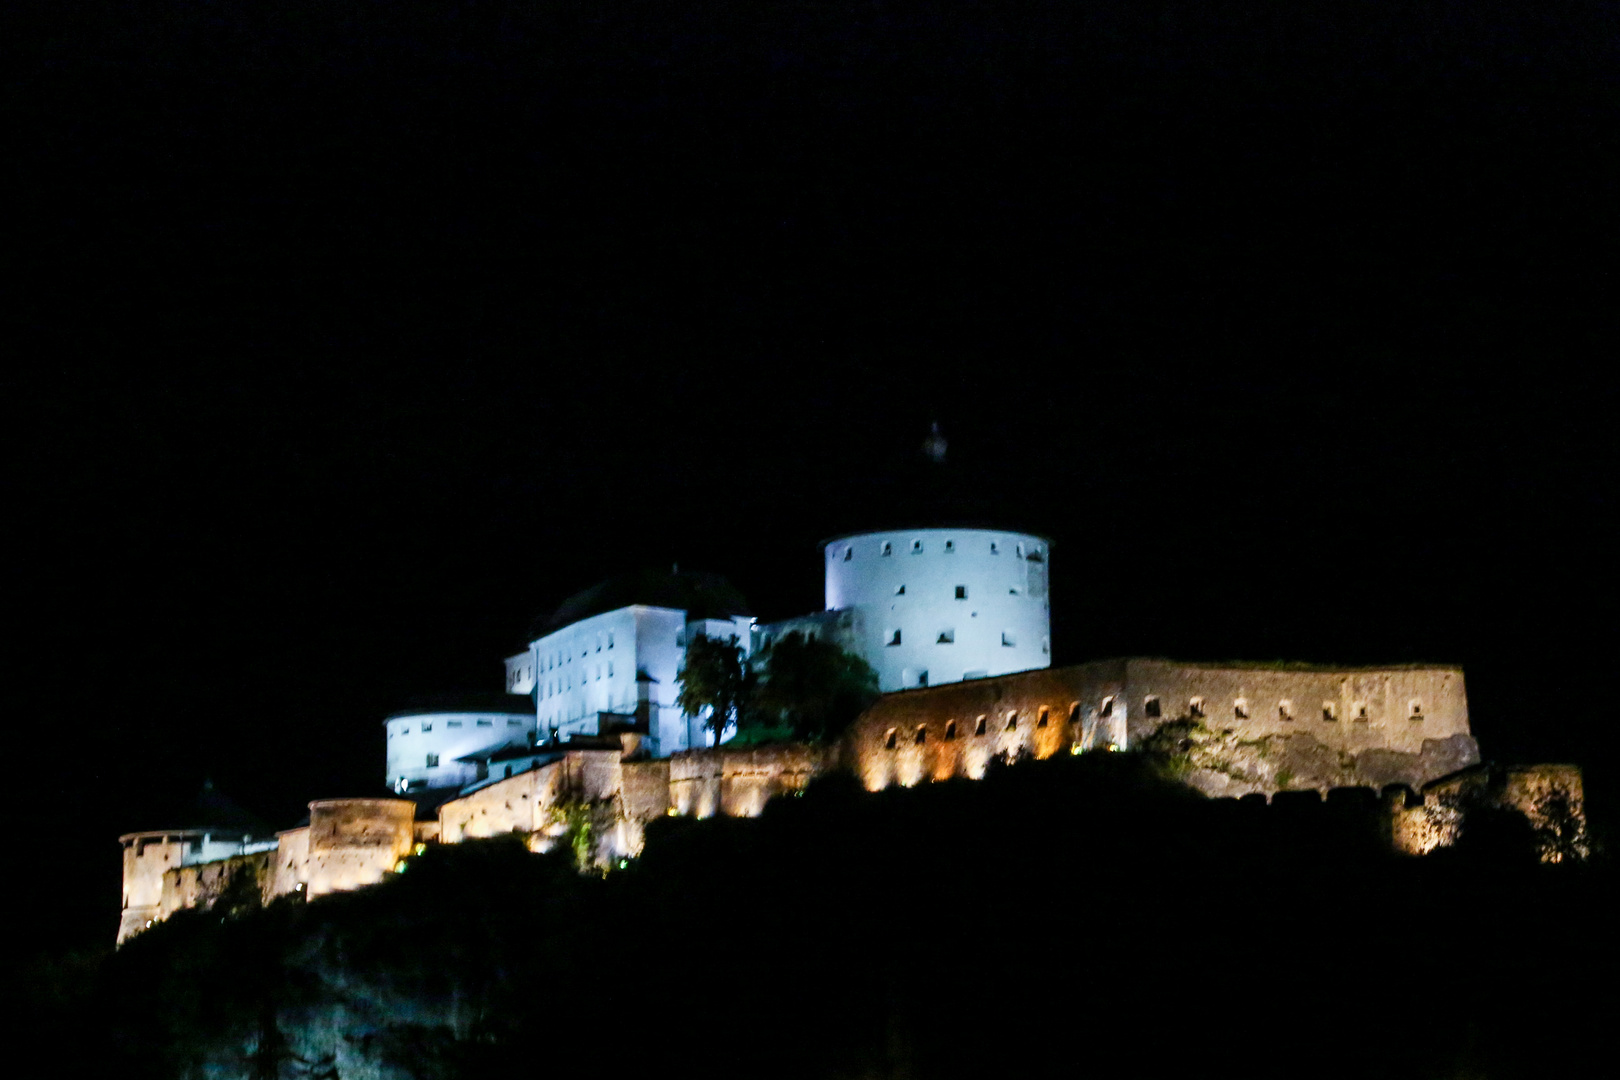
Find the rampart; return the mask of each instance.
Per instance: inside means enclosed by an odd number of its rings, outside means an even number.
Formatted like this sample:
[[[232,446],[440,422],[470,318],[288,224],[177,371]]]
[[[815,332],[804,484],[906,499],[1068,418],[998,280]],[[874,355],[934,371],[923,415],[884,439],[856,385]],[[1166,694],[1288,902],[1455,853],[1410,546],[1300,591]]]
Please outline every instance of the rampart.
[[[1179,759],[1188,784],[1212,796],[1405,784],[1414,787],[1479,762],[1478,749],[1469,731],[1463,672],[1445,667],[1327,668],[1298,665],[1208,665],[1132,659],[1091,663],[886,695],[855,723],[847,739],[851,764],[868,789],[957,776],[978,777],[990,758],[1129,748],[1150,744]]]
[[[1563,763],[1520,766],[1476,766],[1425,784],[1416,798],[1386,795],[1391,827],[1391,842],[1397,851],[1419,855],[1456,844],[1484,811],[1512,811],[1528,823],[1540,860],[1553,863],[1585,859],[1591,852],[1586,825],[1583,784],[1579,767]]]

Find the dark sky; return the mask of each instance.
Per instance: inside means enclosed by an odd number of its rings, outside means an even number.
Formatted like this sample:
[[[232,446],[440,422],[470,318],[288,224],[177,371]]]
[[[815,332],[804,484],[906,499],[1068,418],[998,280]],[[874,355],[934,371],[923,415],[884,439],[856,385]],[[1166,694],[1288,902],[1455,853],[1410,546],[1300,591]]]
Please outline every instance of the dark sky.
[[[292,1],[14,4],[1,40],[12,288],[3,325],[6,399],[18,411],[6,705],[18,792],[13,829],[67,862],[55,914],[66,932],[113,933],[117,832],[142,827],[207,777],[280,825],[312,797],[369,792],[381,781],[383,713],[412,694],[497,686],[530,618],[609,573],[671,563],[728,574],[767,618],[820,605],[818,539],[849,524],[916,510],[915,450],[932,419],[944,425],[962,503],[1053,536],[1055,661],[1116,655],[1462,662],[1486,755],[1507,760],[1576,759],[1606,783],[1611,642],[1620,18],[1615,3],[819,2]]]

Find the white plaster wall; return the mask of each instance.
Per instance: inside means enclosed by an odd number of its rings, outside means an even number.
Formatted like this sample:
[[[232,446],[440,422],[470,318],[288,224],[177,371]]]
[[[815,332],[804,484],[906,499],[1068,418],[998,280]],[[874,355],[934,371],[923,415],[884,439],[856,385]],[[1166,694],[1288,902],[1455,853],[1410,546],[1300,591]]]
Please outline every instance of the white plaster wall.
[[[560,736],[596,733],[598,712],[633,712],[636,700],[636,669],[638,661],[639,611],[665,611],[628,606],[581,620],[533,642],[530,651],[535,658],[536,704],[542,734],[555,728]],[[670,612],[677,627],[681,613]]]
[[[476,767],[469,763],[460,763],[456,759],[475,751],[512,742],[525,742],[536,728],[536,716],[524,710],[525,703],[515,697],[513,711],[506,713],[483,711],[452,711],[413,714],[391,717],[387,720],[386,782],[391,789],[398,790],[399,781],[425,781],[428,788],[461,786],[476,779]],[[427,754],[437,754],[439,764],[434,768],[427,764]]]
[[[924,529],[856,534],[829,541],[824,552],[827,609],[859,612],[851,647],[875,668],[884,692],[917,686],[924,671],[931,686],[958,681],[968,674],[988,677],[1050,666],[1049,542],[1032,534],[976,529]],[[900,645],[889,644],[896,629],[901,632]],[[949,644],[938,640],[945,631],[955,637]],[[955,597],[958,585],[966,588],[965,599]]]
[[[528,651],[506,658],[504,662],[505,670],[505,688],[508,693],[527,695],[532,695],[536,679],[537,653],[532,647]]]

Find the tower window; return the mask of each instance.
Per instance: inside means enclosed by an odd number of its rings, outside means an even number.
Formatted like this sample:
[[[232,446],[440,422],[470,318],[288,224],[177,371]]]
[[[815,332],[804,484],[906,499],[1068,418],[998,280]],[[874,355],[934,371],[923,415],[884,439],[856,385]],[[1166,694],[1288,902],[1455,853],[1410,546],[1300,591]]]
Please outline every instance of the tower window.
[[[957,736],[957,722],[953,719],[947,722],[944,737],[945,741],[954,741]]]
[[[1246,698],[1237,698],[1234,703],[1234,719],[1247,719],[1250,717],[1249,704]]]
[[[919,671],[917,685],[920,687],[926,687],[929,685],[928,678],[928,671],[926,669]]]
[[[439,755],[435,753],[430,753],[425,755],[426,767],[433,768],[439,766]]]
[[[1408,710],[1409,718],[1414,721],[1420,721],[1424,718],[1420,699],[1413,698],[1409,703]]]
[[[1011,731],[1016,729],[1018,716],[1017,712],[1009,712],[1005,730]]]
[[[1282,699],[1278,705],[1278,719],[1285,722],[1293,720],[1293,703],[1287,699]]]
[[[1156,696],[1147,696],[1144,700],[1144,715],[1149,718],[1159,718],[1161,714],[1160,699]]]
[[[954,644],[954,628],[942,630],[939,634],[937,639],[937,643],[942,644]]]
[[[991,541],[990,546],[990,554],[995,555],[999,555],[999,544],[995,541]]]
[[[1072,725],[1079,725],[1081,717],[1081,707],[1079,702],[1073,702],[1069,711],[1069,723]]]
[[[1050,641],[1049,637],[1043,637],[1042,642],[1042,654],[1050,654]]]
[[[923,544],[921,540],[913,540],[911,546],[911,553],[918,554],[923,552]]]
[[[459,720],[449,720],[446,724],[447,727],[452,728],[461,728],[463,725],[463,721]]]
[[[1324,701],[1322,707],[1322,719],[1325,721],[1336,721],[1338,718],[1336,703],[1329,701]]]
[[[954,553],[954,540],[948,540],[944,541],[944,553]]]
[[[1001,645],[1005,647],[1016,647],[1016,636],[1013,631],[1008,630],[1004,630],[1001,635]]]
[[[963,585],[955,585],[955,599],[964,600],[968,598],[967,586]]]
[[[881,546],[881,556],[892,556],[892,546],[891,542],[884,541]]]
[[[1039,712],[1036,728],[1047,728],[1049,721],[1049,709],[1043,706]]]
[[[489,719],[478,719],[475,726],[482,727],[493,727],[493,722]]]
[[[614,634],[610,630],[607,635],[607,646],[610,650],[614,648]]]
[[[914,744],[919,745],[925,744],[927,730],[925,725],[919,725],[916,729],[914,737]]]
[[[896,628],[891,631],[889,638],[886,643],[887,646],[897,646],[902,644],[902,633],[900,629]]]
[[[1032,548],[1029,552],[1027,556],[1028,561],[1038,563],[1044,562],[1044,554],[1040,548]]]
[[[1099,715],[1102,719],[1111,717],[1114,705],[1114,696],[1109,696],[1102,700],[1099,710]]]
[[[982,714],[977,717],[975,724],[975,735],[986,735],[987,725],[987,716]]]
[[[1201,719],[1206,716],[1205,709],[1205,700],[1201,697],[1194,697],[1189,700],[1189,713],[1192,718],[1197,719]]]
[[[886,734],[885,743],[885,748],[892,750],[897,748],[897,730],[893,728],[889,728]]]
[[[896,587],[894,595],[898,596],[906,594],[906,586],[902,584]]]
[[[1025,555],[1025,549],[1023,543],[1018,543],[1015,547],[1015,553],[1018,558],[1023,558]]]
[[[844,550],[843,557],[843,561],[851,561],[853,556],[853,547],[847,547]]]
[[[1359,722],[1365,722],[1369,720],[1368,711],[1368,705],[1364,702],[1357,702],[1355,708],[1355,720]]]

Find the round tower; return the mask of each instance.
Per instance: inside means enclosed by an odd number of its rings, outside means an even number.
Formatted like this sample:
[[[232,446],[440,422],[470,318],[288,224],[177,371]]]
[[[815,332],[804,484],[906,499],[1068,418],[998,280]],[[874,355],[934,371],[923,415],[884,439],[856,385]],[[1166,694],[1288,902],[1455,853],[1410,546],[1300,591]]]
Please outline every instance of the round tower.
[[[846,645],[874,666],[884,692],[1047,667],[1050,663],[1049,540],[1035,534],[977,528],[952,529],[930,528],[863,532],[831,539],[824,547],[826,609],[856,612]]]

